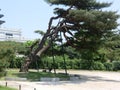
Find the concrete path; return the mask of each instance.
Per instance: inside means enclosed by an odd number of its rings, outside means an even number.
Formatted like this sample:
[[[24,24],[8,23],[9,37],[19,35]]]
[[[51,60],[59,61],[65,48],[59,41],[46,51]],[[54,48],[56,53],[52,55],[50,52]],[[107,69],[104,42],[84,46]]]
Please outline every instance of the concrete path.
[[[80,78],[82,79],[75,81],[67,81],[51,82],[26,82],[12,81],[0,81],[0,85],[5,85],[6,83],[7,82],[8,86],[16,88],[19,90],[20,84],[21,86],[21,90],[120,90],[120,72],[111,72],[95,71],[81,71],[83,70],[78,71],[74,70],[69,70],[71,71],[67,71],[71,74],[76,74],[80,75]],[[62,72],[64,71],[60,71],[58,72]]]

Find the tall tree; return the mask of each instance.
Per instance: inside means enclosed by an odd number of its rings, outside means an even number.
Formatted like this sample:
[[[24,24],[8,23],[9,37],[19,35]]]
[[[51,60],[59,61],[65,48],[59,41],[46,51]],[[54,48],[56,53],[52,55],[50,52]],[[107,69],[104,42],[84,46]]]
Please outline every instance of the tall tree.
[[[28,67],[32,61],[36,61],[35,60],[36,55],[40,56],[43,52],[47,50],[52,44],[52,42],[55,42],[59,37],[59,33],[62,33],[62,35],[66,41],[66,45],[71,46],[83,53],[82,56],[83,59],[89,59],[92,60],[94,55],[96,51],[99,47],[104,39],[110,34],[108,33],[112,33],[112,30],[117,28],[116,27],[118,26],[117,21],[119,15],[115,14],[118,12],[108,11],[103,11],[102,9],[110,6],[112,4],[110,3],[102,3],[98,2],[95,0],[45,0],[48,4],[53,5],[57,5],[68,6],[63,8],[59,7],[55,8],[53,12],[57,15],[55,17],[51,17],[48,26],[48,28],[42,39],[39,41],[38,46],[35,50],[31,48],[31,53],[28,58],[23,65],[20,71],[28,71]],[[52,22],[54,21],[52,20],[59,20],[59,21],[56,26],[53,26]],[[46,41],[48,42],[46,45]],[[87,58],[86,57],[87,55]]]

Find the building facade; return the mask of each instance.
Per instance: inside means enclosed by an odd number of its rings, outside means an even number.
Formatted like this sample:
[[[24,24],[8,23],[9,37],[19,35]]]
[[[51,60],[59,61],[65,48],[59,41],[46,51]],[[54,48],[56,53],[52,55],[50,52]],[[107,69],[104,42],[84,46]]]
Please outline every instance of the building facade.
[[[23,38],[21,34],[21,30],[19,29],[10,29],[4,28],[0,28],[0,41],[10,41],[23,42],[27,41],[28,39]]]
[[[4,28],[0,28],[0,41],[7,41],[11,40],[14,41],[22,39],[21,38],[21,31],[20,30],[16,30]]]

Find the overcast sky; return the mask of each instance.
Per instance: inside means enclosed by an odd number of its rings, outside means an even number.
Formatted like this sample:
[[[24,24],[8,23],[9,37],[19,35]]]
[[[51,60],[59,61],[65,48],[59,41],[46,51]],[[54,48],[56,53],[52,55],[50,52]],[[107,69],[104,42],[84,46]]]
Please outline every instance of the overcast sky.
[[[35,30],[42,30],[46,31],[48,25],[49,19],[52,15],[53,17],[53,10],[54,6],[51,6],[47,4],[44,0],[0,0],[0,10],[1,8],[0,14],[4,14],[4,17],[0,19],[3,20],[4,20],[7,22],[3,24],[2,27],[18,29],[21,29],[22,33],[23,36],[27,38],[34,39],[38,38],[39,36],[39,35],[34,33]],[[120,14],[120,8],[119,3],[120,5],[120,0],[96,0],[102,2],[102,1],[107,2],[113,2],[112,6],[107,9],[110,10],[118,11],[118,14]],[[119,23],[120,21],[120,20],[118,21]]]

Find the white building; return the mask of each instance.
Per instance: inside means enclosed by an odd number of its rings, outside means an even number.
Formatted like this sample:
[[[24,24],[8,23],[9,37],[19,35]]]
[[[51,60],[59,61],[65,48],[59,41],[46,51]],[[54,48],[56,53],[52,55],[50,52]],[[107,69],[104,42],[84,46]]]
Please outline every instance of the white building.
[[[0,41],[10,41],[23,42],[27,41],[28,39],[23,38],[21,34],[21,30],[19,29],[10,29],[4,28],[0,28]]]

